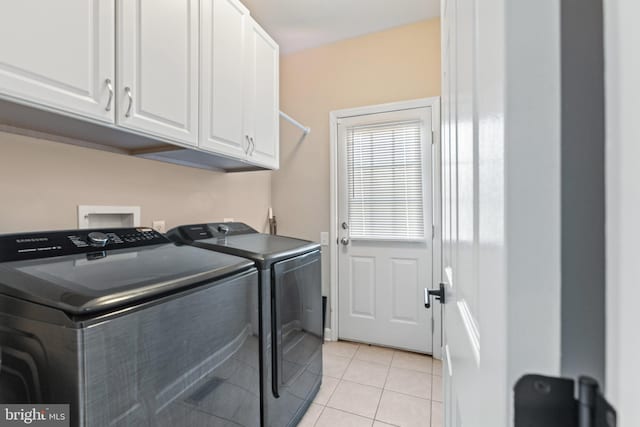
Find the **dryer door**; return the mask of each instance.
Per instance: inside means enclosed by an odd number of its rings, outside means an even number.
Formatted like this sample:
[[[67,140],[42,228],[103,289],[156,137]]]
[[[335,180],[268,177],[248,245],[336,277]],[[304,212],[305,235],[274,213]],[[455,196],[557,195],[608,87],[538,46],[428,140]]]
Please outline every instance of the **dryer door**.
[[[311,401],[316,393],[322,374],[322,308],[321,285],[321,263],[319,251],[315,251],[276,263],[272,268],[272,320],[274,333],[272,334],[274,354],[273,361],[272,391],[275,397],[287,396],[302,405]]]

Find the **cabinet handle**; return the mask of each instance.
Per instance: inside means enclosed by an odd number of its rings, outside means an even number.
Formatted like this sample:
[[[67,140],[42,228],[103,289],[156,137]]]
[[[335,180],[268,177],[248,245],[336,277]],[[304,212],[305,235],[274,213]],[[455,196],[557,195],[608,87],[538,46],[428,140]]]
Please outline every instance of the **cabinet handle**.
[[[251,150],[249,154],[249,155],[253,155],[253,153],[255,150],[255,145],[254,138],[252,137],[250,137],[251,146]]]
[[[111,111],[111,106],[113,98],[114,92],[112,84],[111,79],[107,78],[105,82],[109,92],[109,96],[105,109],[107,111]]]
[[[129,87],[125,87],[125,93],[127,94],[129,101],[127,110],[125,114],[125,117],[129,118],[130,117],[133,100],[131,88]]]
[[[249,151],[251,146],[251,140],[249,136],[250,135],[245,135],[245,138],[247,142],[247,146],[244,150],[246,155],[249,155]]]

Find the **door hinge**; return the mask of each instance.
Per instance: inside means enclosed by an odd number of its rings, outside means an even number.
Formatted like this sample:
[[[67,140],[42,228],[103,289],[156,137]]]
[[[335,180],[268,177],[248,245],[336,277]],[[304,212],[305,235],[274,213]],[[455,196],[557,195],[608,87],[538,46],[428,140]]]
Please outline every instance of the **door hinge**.
[[[514,427],[617,427],[617,417],[615,409],[608,403],[600,391],[598,383],[594,379],[583,376],[578,379],[578,398],[574,396],[575,382],[571,379],[544,376],[540,375],[525,375],[519,379],[514,388],[515,422]]]
[[[431,318],[431,330],[433,336],[435,329],[435,324],[433,316]]]
[[[435,225],[432,225],[432,240],[435,239]]]
[[[432,135],[431,142],[432,145],[435,144],[435,132],[432,128],[431,133],[431,137]]]

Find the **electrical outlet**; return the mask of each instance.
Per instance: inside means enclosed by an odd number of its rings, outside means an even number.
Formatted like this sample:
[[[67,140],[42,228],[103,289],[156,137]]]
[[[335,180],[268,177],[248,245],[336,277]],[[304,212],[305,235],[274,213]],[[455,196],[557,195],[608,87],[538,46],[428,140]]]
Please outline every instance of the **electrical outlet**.
[[[225,218],[224,217],[223,222],[234,222],[234,218]]]
[[[320,235],[320,242],[322,246],[328,246],[329,244],[329,233],[327,232],[321,232]]]
[[[166,224],[164,220],[157,220],[152,222],[152,228],[158,232],[161,233],[165,233],[166,231]]]

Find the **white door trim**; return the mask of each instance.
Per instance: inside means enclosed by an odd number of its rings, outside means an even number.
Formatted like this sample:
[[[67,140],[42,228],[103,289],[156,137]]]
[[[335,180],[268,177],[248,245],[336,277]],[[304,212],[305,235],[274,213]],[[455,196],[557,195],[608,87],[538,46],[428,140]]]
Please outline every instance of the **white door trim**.
[[[334,341],[338,339],[338,254],[337,248],[338,225],[338,208],[337,199],[338,191],[337,166],[338,140],[337,127],[338,119],[363,115],[425,107],[430,107],[432,114],[432,184],[432,218],[434,230],[432,258],[433,274],[432,286],[436,287],[442,281],[441,260],[441,236],[440,149],[440,97],[425,98],[331,111],[329,115],[330,121],[330,235],[329,243],[330,279],[330,315],[331,325],[329,338]],[[433,358],[442,359],[441,308],[439,304],[432,304],[434,326],[433,331]]]

